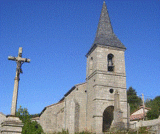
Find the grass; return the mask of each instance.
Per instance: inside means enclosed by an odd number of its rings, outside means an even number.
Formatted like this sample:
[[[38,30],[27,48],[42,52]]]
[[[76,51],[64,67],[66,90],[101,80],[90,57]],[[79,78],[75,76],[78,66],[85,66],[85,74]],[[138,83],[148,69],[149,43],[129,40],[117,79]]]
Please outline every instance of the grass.
[[[104,132],[104,134],[137,134],[137,131],[133,130],[128,130],[130,131],[122,130],[124,131],[110,132]],[[148,127],[141,127],[140,129],[139,127],[138,134],[149,134],[149,131]],[[45,134],[69,134],[69,131],[67,130],[62,130],[62,132],[47,133]],[[81,132],[77,132],[74,134],[96,134],[88,131],[83,131]]]

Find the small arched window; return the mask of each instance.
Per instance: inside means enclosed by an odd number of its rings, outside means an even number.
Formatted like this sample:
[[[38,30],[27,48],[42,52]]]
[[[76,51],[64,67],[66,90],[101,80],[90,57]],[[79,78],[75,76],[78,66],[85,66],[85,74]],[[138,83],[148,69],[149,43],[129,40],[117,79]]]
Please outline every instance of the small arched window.
[[[108,60],[108,71],[114,71],[114,66],[113,59],[114,55],[112,54],[108,54],[108,58],[107,56]]]

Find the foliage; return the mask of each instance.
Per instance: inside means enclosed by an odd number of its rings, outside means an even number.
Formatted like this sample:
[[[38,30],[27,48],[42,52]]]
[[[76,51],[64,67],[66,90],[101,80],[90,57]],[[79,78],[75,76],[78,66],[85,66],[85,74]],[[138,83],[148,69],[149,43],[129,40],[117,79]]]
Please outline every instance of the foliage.
[[[138,134],[136,133],[141,134],[148,134],[149,132],[150,127],[141,127],[137,130],[130,129],[128,132],[128,134]]]
[[[43,130],[41,126],[40,127],[40,123],[39,125],[36,121],[31,121],[31,119],[32,115],[29,115],[27,108],[22,108],[20,105],[20,107],[16,113],[16,116],[20,118],[24,124],[23,128],[22,129],[22,134],[39,134],[43,133]]]
[[[30,118],[27,108],[22,108],[22,107],[21,105],[16,113],[16,116],[20,118],[20,121],[21,119],[23,123],[24,123],[30,119]]]
[[[148,127],[140,127],[138,131],[140,133],[144,134],[148,134]]]
[[[136,92],[135,89],[131,88],[133,87],[128,87],[130,88],[127,90],[127,102],[129,103],[130,107],[130,113],[132,113],[139,108],[139,107],[142,103],[142,101],[140,97],[138,97]]]
[[[22,134],[41,134],[43,131],[41,126],[35,121],[32,121],[30,120],[26,122],[25,123],[22,130]]]
[[[147,102],[146,103],[146,107],[150,107],[151,109],[151,110],[147,112],[147,118],[150,119],[155,119],[159,117],[160,113],[160,96],[155,97],[154,99]]]

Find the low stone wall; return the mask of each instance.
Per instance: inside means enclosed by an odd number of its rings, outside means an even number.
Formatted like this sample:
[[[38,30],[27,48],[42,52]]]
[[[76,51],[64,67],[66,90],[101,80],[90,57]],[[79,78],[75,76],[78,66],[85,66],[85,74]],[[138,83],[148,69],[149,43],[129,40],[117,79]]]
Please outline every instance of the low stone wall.
[[[144,121],[140,120],[142,121],[131,121],[130,124],[130,128],[132,129],[136,129],[137,130],[141,127],[150,127],[150,131],[153,132],[158,133],[156,134],[160,134],[160,117],[157,119]]]
[[[158,124],[160,124],[160,118],[157,119],[144,121],[140,120],[141,121],[131,121],[130,124],[130,128],[133,129],[138,129],[140,127],[145,127],[154,126]]]
[[[160,124],[160,119],[154,119],[156,120],[143,121],[142,122],[142,126],[152,126],[158,124]]]

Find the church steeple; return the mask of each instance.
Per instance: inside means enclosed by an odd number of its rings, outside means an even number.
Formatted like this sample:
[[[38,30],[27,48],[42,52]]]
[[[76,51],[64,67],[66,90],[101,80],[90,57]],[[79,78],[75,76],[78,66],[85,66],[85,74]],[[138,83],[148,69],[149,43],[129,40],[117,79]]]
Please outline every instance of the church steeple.
[[[86,114],[86,127],[89,131],[93,131],[95,133],[100,133],[107,132],[111,128],[115,127],[120,128],[125,126],[121,124],[127,124],[127,105],[126,84],[125,61],[125,46],[121,42],[116,36],[113,31],[112,27],[105,2],[104,1],[102,9],[96,34],[94,42],[86,56],[87,57],[86,80],[86,93],[87,97]],[[120,107],[117,108],[121,109],[116,111],[117,97],[119,97],[118,101]],[[117,96],[113,95],[117,92]],[[113,119],[116,119],[113,124]]]
[[[87,55],[98,45],[107,46],[119,48],[126,49],[125,47],[121,42],[116,36],[113,31],[109,16],[105,2],[104,0],[103,4],[100,17],[97,30],[95,39],[93,44],[91,48],[87,54]]]
[[[111,35],[113,34],[113,30],[111,24],[109,16],[105,2],[104,0],[103,4],[100,17],[98,26],[96,36],[96,38],[102,38],[102,39],[106,38]]]

